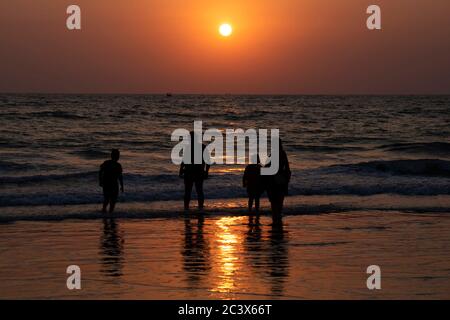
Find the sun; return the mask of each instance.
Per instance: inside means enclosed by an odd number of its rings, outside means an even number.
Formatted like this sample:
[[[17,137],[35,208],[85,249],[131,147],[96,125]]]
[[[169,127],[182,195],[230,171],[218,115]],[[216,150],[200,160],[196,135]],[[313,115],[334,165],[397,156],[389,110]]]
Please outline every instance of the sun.
[[[231,25],[227,23],[225,23],[220,25],[219,30],[220,35],[222,35],[224,37],[228,37],[233,33],[233,29]]]

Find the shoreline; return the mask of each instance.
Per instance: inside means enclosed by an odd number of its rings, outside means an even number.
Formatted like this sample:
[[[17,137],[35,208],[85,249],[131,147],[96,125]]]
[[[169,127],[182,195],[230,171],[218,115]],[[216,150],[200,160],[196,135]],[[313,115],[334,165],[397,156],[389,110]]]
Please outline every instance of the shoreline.
[[[171,219],[188,216],[204,215],[210,217],[237,216],[249,216],[245,197],[235,199],[216,199],[207,201],[205,209],[201,211],[196,210],[196,199],[191,202],[191,209],[188,213],[181,209],[182,203],[178,201],[134,202],[119,202],[116,211],[112,214],[100,212],[101,204],[69,205],[1,207],[0,224],[11,223],[19,221],[53,221],[76,220],[95,220],[107,218],[124,219]],[[283,214],[285,216],[318,215],[345,212],[398,212],[420,214],[433,214],[444,216],[450,213],[450,196],[421,196],[375,195],[377,196],[295,196],[287,197]],[[271,216],[270,207],[267,198],[261,198],[261,216]]]

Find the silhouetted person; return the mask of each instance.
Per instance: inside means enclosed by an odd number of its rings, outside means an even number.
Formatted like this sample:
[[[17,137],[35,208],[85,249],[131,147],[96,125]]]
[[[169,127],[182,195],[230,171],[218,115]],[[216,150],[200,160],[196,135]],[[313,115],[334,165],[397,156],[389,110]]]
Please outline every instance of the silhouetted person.
[[[111,160],[107,160],[100,166],[99,177],[99,183],[103,190],[104,199],[103,203],[103,207],[102,211],[106,212],[108,204],[110,205],[109,210],[110,214],[114,211],[115,205],[117,201],[119,192],[119,181],[120,183],[120,187],[122,192],[124,192],[123,184],[122,167],[118,161],[120,157],[120,153],[118,149],[113,149],[111,153]]]
[[[248,208],[250,214],[253,207],[253,202],[255,202],[255,212],[258,216],[260,205],[260,198],[264,190],[261,177],[261,166],[258,158],[258,164],[250,164],[246,167],[243,178],[243,187],[247,187],[248,203]]]
[[[291,176],[291,172],[287,155],[283,148],[281,138],[279,141],[279,166],[278,170],[276,174],[272,176],[268,176],[266,180],[266,184],[267,192],[271,206],[273,217],[274,223],[281,223],[281,216],[285,197],[288,193],[288,186]]]
[[[184,209],[189,211],[189,206],[193,187],[195,184],[195,189],[197,194],[198,204],[198,208],[201,210],[204,206],[204,199],[203,184],[204,180],[208,178],[209,169],[210,167],[205,161],[203,155],[206,146],[202,144],[202,164],[194,164],[194,144],[196,139],[195,134],[191,131],[191,139],[190,143],[191,153],[191,164],[185,164],[183,161],[180,166],[179,176],[184,179],[185,190],[184,197]]]

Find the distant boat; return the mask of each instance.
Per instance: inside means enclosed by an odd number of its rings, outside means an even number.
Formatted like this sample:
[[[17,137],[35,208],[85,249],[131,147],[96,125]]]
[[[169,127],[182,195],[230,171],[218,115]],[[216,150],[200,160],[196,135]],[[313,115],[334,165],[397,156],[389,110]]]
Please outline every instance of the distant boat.
[[[166,97],[172,97],[172,93],[166,93]]]

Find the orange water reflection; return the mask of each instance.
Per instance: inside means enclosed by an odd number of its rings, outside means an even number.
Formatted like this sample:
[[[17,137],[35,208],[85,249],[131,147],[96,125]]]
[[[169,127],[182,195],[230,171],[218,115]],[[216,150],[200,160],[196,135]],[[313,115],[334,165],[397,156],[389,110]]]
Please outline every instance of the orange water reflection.
[[[182,264],[188,289],[207,290],[213,297],[228,298],[238,298],[242,296],[258,294],[267,294],[277,296],[283,294],[285,281],[289,273],[287,244],[282,225],[268,224],[272,220],[265,219],[261,224],[260,219],[240,216],[232,217],[208,218],[201,215],[190,215],[185,218],[185,229],[182,250]]]
[[[216,221],[217,233],[215,235],[215,240],[218,249],[217,260],[216,262],[219,267],[219,277],[220,281],[213,290],[224,293],[232,291],[236,287],[234,277],[235,273],[239,270],[238,257],[237,251],[239,250],[238,248],[242,243],[242,237],[239,233],[232,232],[231,227],[233,225],[241,219],[240,217],[225,217]]]

